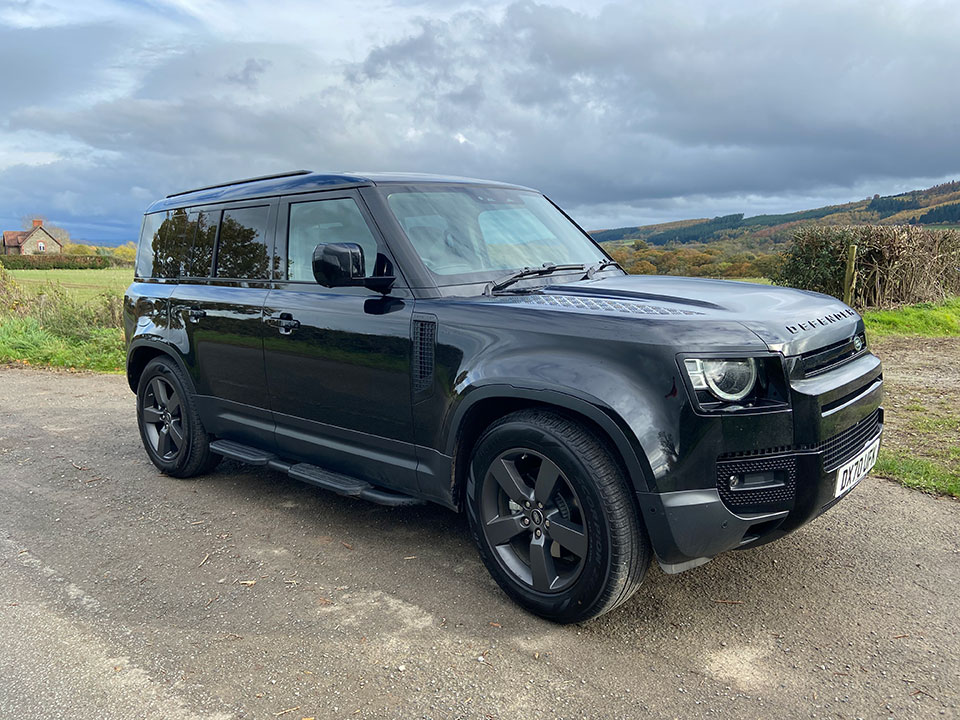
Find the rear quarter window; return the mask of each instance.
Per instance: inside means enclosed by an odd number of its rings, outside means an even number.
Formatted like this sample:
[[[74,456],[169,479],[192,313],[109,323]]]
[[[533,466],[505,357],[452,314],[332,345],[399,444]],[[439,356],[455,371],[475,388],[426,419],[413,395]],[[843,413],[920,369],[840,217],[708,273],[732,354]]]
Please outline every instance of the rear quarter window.
[[[197,223],[196,213],[189,213],[183,209],[145,215],[138,252],[136,275],[141,278],[176,278],[183,274],[184,265],[193,246]]]

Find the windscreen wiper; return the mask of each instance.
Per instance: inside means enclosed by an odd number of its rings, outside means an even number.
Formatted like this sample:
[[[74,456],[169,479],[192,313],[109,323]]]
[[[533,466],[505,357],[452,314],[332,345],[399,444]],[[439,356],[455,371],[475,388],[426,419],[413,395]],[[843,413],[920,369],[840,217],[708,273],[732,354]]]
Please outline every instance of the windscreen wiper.
[[[558,271],[571,270],[579,270],[583,271],[587,270],[587,266],[583,264],[559,264],[545,263],[540,267],[526,267],[518,271],[490,283],[484,288],[484,294],[489,295],[495,292],[502,290],[524,278],[547,275]]]
[[[609,267],[616,267],[623,271],[623,269],[616,260],[609,259],[605,259],[587,268],[584,279],[591,279],[599,272]]]

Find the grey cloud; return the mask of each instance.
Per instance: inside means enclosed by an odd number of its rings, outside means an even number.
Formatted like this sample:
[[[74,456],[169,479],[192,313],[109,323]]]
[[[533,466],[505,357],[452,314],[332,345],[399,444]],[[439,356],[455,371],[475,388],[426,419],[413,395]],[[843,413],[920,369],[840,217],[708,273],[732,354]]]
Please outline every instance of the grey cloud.
[[[743,201],[766,211],[821,197],[843,198],[844,189],[870,194],[871,183],[881,192],[903,178],[939,178],[958,171],[960,96],[950,91],[952,77],[960,74],[959,17],[939,3],[819,2],[768,5],[615,4],[591,14],[521,0],[499,12],[463,11],[443,19],[430,15],[432,3],[416,4],[427,16],[407,35],[371,48],[361,61],[346,66],[321,62],[309,49],[309,37],[300,45],[182,38],[155,44],[131,91],[108,99],[60,106],[42,101],[73,85],[81,90],[96,85],[114,57],[144,52],[131,33],[89,28],[78,48],[101,42],[88,65],[55,77],[34,44],[18,45],[26,70],[16,80],[18,92],[6,115],[7,128],[67,139],[84,148],[49,167],[8,169],[0,179],[0,189],[21,214],[59,192],[76,192],[98,217],[137,216],[145,203],[128,191],[134,184],[159,193],[204,182],[304,166],[319,169],[396,169],[501,178],[541,188],[583,217],[607,224],[703,215]],[[37,99],[23,100],[30,85],[38,87]]]
[[[74,99],[78,93],[88,93],[107,81],[107,71],[120,53],[124,43],[122,30],[116,26],[101,24],[37,29],[0,27],[0,94],[7,109],[29,103],[56,106]]]
[[[226,75],[225,81],[238,84],[249,89],[255,89],[258,83],[259,78],[265,71],[270,66],[270,62],[266,60],[253,58],[248,58],[243,67],[239,72]]]

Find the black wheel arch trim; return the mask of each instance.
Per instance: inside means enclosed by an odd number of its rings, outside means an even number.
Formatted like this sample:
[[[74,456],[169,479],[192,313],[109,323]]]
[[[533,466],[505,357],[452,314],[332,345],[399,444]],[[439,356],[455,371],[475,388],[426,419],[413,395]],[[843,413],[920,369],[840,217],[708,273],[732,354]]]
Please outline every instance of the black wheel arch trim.
[[[136,394],[140,375],[133,376],[132,371],[138,364],[131,361],[142,350],[148,349],[152,355],[163,354],[175,362],[189,385],[188,390],[195,395],[196,391],[191,375],[178,351],[162,339],[147,336],[134,339],[130,344],[127,351],[126,370],[128,385],[132,391]],[[140,373],[149,361],[149,359],[140,366]]]
[[[522,400],[559,408],[584,417],[599,427],[613,444],[623,463],[635,492],[647,492],[649,487],[647,478],[652,477],[651,467],[643,450],[633,433],[615,411],[597,398],[585,393],[575,393],[569,388],[498,383],[471,386],[463,392],[463,398],[458,404],[447,426],[444,451],[447,456],[455,457],[465,421],[471,409],[480,402],[491,399]]]

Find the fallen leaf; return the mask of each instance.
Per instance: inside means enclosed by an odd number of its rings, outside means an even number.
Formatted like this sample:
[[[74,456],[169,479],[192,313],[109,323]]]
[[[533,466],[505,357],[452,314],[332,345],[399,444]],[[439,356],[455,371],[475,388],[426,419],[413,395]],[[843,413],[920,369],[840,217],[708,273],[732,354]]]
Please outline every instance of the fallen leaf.
[[[325,605],[333,604],[331,600],[327,598],[322,596],[318,596],[317,599],[318,604]]]
[[[344,547],[348,549],[353,550],[353,546],[347,542],[341,541],[341,543]]]
[[[502,628],[502,625],[499,623],[495,622],[491,622],[488,624],[492,627],[499,628],[497,629]]]

